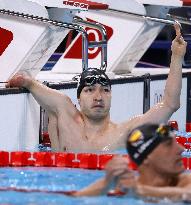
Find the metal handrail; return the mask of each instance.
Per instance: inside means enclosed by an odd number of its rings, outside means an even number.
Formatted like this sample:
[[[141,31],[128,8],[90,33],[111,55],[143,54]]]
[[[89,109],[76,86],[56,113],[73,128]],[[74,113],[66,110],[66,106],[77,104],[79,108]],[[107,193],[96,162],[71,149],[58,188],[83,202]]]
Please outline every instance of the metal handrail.
[[[170,25],[174,25],[176,22],[180,24],[180,21],[179,21],[172,19],[168,19],[156,17],[145,15],[135,13],[124,11],[117,10],[113,9],[108,9],[108,10],[122,15],[125,14],[123,15],[128,15],[134,17],[141,18],[155,22],[166,24]],[[191,23],[190,24],[191,26]]]
[[[101,47],[101,65],[100,69],[101,69],[105,71],[106,71],[107,65],[107,33],[105,27],[101,24],[97,22],[92,22],[86,21],[81,18],[77,16],[73,18],[73,22],[79,24],[86,26],[95,28],[99,30],[100,32],[102,37],[101,41],[95,41],[89,42],[88,47],[91,48],[97,47]]]

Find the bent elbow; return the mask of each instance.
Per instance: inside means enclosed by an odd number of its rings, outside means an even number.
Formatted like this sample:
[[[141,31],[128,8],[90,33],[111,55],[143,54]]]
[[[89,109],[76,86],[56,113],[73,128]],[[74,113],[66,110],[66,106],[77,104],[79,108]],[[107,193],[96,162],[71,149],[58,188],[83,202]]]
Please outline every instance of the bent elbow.
[[[176,112],[180,107],[180,102],[179,102],[175,109],[176,109]]]
[[[180,107],[180,102],[178,102],[174,104],[168,104],[168,106],[170,109],[170,111],[171,109],[173,113],[177,111]]]
[[[177,107],[173,107],[173,112],[175,112],[181,107],[179,106],[175,106]]]

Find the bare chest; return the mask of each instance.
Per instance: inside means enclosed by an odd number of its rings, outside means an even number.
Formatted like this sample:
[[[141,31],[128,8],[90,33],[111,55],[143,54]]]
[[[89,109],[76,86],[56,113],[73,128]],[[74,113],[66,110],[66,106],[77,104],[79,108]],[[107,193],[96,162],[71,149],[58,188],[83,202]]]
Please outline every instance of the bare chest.
[[[106,131],[101,133],[94,133],[94,135],[92,135],[85,130],[84,131],[84,127],[77,124],[76,123],[72,124],[70,123],[68,126],[62,127],[62,132],[61,132],[59,137],[61,145],[63,150],[68,151],[90,152],[101,151],[107,152],[115,150],[124,146],[123,141],[124,136],[124,131],[120,129],[117,127],[112,127]]]

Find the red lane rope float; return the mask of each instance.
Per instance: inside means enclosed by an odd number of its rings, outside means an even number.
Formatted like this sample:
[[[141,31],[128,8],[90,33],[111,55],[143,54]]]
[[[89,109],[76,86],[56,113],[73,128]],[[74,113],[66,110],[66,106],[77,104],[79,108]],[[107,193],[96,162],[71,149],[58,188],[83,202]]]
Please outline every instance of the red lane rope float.
[[[28,166],[41,167],[66,167],[73,168],[94,169],[98,169],[100,170],[105,169],[105,166],[108,162],[110,160],[115,156],[118,154],[106,154],[84,153],[76,153],[56,152],[58,153],[52,152],[26,152],[20,151],[12,152],[0,151],[0,167],[5,167],[9,166],[14,167]],[[132,162],[127,154],[121,156],[128,158],[128,165],[130,169],[136,170],[136,165]]]
[[[106,154],[84,153],[73,153],[57,152],[59,153],[51,152],[26,152],[20,151],[12,152],[0,151],[0,167],[20,167],[24,166],[43,167],[61,167],[76,168],[101,170],[105,169],[105,167],[109,160],[110,160],[115,156],[117,156],[117,154]],[[129,169],[136,170],[137,170],[137,165],[129,158],[128,154],[122,156],[128,159],[128,165]],[[182,158],[185,169],[191,169],[191,158],[185,157]]]

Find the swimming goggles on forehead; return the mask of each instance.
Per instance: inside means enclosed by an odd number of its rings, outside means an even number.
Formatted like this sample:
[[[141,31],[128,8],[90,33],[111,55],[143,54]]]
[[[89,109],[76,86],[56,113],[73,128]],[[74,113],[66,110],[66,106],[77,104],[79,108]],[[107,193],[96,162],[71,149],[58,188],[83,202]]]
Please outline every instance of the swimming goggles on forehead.
[[[103,75],[96,75],[94,76],[87,76],[84,78],[84,82],[85,86],[90,86],[96,84],[96,83],[101,85],[104,86],[110,85],[109,80]]]

